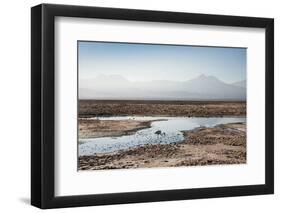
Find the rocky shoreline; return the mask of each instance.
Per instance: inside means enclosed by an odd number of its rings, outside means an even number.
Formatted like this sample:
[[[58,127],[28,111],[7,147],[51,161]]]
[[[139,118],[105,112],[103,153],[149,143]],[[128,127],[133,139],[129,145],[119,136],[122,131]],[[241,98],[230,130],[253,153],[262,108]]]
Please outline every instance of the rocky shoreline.
[[[129,135],[133,134],[142,129],[148,128],[151,127],[151,123],[154,121],[159,121],[160,119],[156,120],[142,121],[129,119],[125,120],[109,120],[89,119],[79,119],[79,139],[91,138],[110,137],[116,137],[125,135]]]
[[[241,164],[246,163],[246,123],[233,123],[231,124],[223,124],[210,128],[206,127],[202,127],[187,131],[183,131],[184,141],[173,144],[168,144],[146,145],[135,148],[131,148],[127,150],[112,153],[102,154],[98,154],[90,156],[79,156],[78,169],[83,170],[120,169],[137,168],[166,167],[189,166],[228,164]]]

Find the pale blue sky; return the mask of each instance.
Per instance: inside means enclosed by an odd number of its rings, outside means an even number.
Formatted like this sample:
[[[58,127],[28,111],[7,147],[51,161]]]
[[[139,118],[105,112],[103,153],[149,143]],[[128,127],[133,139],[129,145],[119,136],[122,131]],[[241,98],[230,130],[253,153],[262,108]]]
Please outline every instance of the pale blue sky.
[[[246,79],[246,48],[230,48],[208,47],[177,45],[168,45],[121,43],[105,42],[90,42],[78,41],[79,65],[79,78],[84,79],[93,78],[99,75],[121,75],[129,80],[134,81],[163,80],[170,80],[183,81],[191,79],[202,74],[214,76],[227,83],[230,83]]]

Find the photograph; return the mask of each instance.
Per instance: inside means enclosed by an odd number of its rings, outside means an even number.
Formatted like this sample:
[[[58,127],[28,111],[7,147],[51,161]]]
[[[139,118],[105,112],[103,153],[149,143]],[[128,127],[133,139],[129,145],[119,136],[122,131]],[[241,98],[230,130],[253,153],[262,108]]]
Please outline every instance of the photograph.
[[[122,169],[213,165],[246,164],[247,148],[246,113],[246,86],[247,48],[200,46],[165,44],[126,43],[116,42],[85,41],[77,41],[78,65],[78,171],[87,170]]]
[[[21,166],[30,178],[30,190],[26,195],[30,197],[30,205],[43,209],[128,204],[154,202],[175,201],[201,199],[211,199],[246,196],[241,201],[248,204],[248,210],[254,206],[244,199],[261,199],[247,196],[274,194],[274,137],[274,113],[274,30],[274,13],[264,13],[265,18],[253,9],[246,14],[229,11],[223,14],[219,10],[209,11],[210,4],[200,11],[191,5],[182,5],[181,10],[171,7],[137,7],[121,5],[71,5],[42,3],[31,7],[29,28],[31,60],[26,60],[30,66],[30,75],[26,75],[30,84],[29,96],[23,100],[30,100],[30,132],[30,146],[26,146],[30,160],[29,170]],[[21,82],[23,78],[12,76],[11,80]],[[7,95],[19,103],[18,95]],[[5,124],[15,134],[15,127]],[[5,104],[20,109],[17,104]],[[224,212],[229,204],[220,207]],[[197,201],[193,209],[198,209]],[[22,51],[29,48],[16,48]],[[10,83],[6,90],[15,84]],[[252,9],[250,4],[244,6]]]

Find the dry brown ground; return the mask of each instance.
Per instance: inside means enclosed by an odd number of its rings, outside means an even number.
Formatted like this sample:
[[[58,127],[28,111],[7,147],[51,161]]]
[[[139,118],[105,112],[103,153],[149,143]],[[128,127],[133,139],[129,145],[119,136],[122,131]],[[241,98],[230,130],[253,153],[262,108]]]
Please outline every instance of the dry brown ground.
[[[89,170],[110,169],[133,168],[169,167],[184,166],[212,165],[219,164],[239,164],[246,163],[246,124],[237,123],[235,124],[227,124],[221,125],[211,128],[202,127],[189,131],[184,131],[185,141],[176,144],[160,145],[148,145],[123,151],[120,151],[116,153],[100,154],[93,156],[87,156],[79,157],[79,170]]]
[[[151,126],[151,122],[155,120],[149,121],[139,121],[130,119],[126,120],[109,120],[87,119],[79,119],[79,137],[80,139],[85,138],[90,138],[105,137],[109,136],[114,137],[133,134],[137,131],[141,129],[148,128]]]
[[[104,116],[112,116],[116,115],[120,116],[129,115],[152,116],[176,116],[199,117],[207,117],[214,116],[212,117],[223,116],[246,116],[246,102],[221,102],[217,101],[203,102],[181,101],[108,101],[86,100],[79,100],[79,117]]]

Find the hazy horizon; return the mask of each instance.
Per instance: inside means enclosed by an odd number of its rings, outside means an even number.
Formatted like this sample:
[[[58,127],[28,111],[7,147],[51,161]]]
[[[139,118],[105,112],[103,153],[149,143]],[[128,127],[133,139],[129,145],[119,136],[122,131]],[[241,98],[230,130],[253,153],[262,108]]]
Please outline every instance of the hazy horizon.
[[[179,45],[145,44],[102,42],[90,42],[78,41],[78,48],[79,93],[79,99],[89,98],[106,99],[123,99],[175,99],[179,100],[210,99],[235,99],[244,100],[246,97],[246,48],[214,47],[210,47]]]
[[[198,75],[193,77],[189,79],[173,80],[160,79],[149,80],[151,79],[143,80],[131,80],[121,75],[117,74],[108,74],[110,75],[103,74],[99,74],[91,78],[79,78],[80,81],[85,81],[93,79],[97,79],[103,77],[118,77],[123,78],[129,81],[134,82],[144,82],[161,81],[168,81],[181,82],[185,82],[196,78],[201,76],[210,77],[215,77],[215,76],[208,75],[202,74],[198,74]],[[227,84],[233,84],[241,82],[246,81],[246,79],[244,79],[237,81],[231,82],[229,83],[225,82],[217,77],[216,78],[219,80]]]

